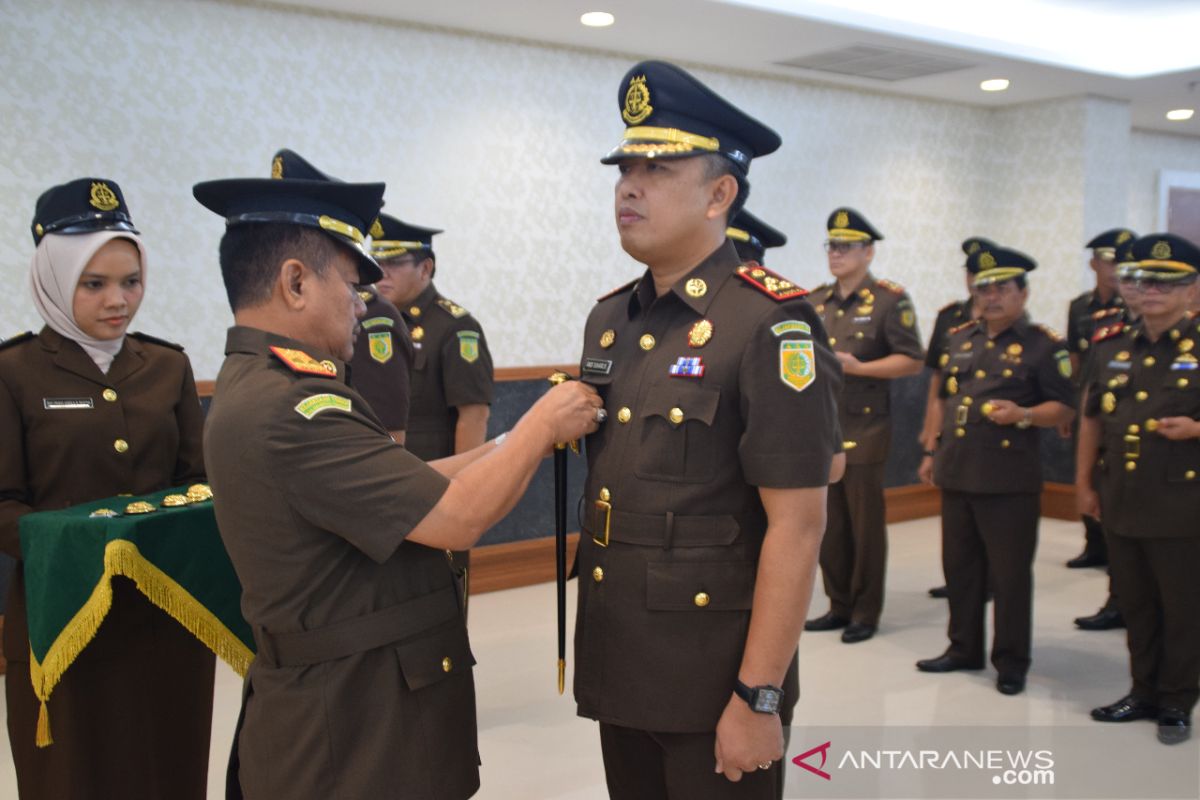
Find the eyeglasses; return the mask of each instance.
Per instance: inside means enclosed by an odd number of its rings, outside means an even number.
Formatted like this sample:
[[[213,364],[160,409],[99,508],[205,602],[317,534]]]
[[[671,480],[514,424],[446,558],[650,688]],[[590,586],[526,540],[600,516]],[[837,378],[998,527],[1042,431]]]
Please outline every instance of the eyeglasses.
[[[865,246],[865,242],[853,242],[831,241],[825,241],[824,246],[825,253],[833,253],[844,254],[853,250],[861,248]]]
[[[386,271],[400,269],[413,266],[417,263],[416,259],[412,257],[378,262],[379,267]]]
[[[1124,288],[1144,293],[1151,292],[1155,293],[1168,294],[1177,289],[1185,289],[1194,285],[1196,281],[1163,281],[1141,278],[1124,278],[1120,280],[1120,285]]]

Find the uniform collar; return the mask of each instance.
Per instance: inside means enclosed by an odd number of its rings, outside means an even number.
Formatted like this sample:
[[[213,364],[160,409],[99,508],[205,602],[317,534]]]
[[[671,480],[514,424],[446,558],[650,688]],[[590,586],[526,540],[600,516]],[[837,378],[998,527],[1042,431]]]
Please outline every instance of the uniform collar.
[[[1015,339],[1024,339],[1028,335],[1029,329],[1032,324],[1027,312],[1023,312],[1011,325],[1003,330],[994,337],[995,341],[1007,336],[1011,333]],[[978,332],[987,338],[988,334],[987,323],[985,319],[979,318],[976,322]]]
[[[712,254],[672,285],[664,296],[673,295],[700,316],[706,314],[720,288],[732,275],[741,262],[731,241],[727,239]],[[631,319],[641,310],[649,308],[656,298],[653,276],[648,269],[631,294],[628,310]],[[698,296],[693,296],[699,285],[696,281],[703,282],[703,293]],[[687,290],[690,283],[694,287],[692,294]]]
[[[1088,308],[1091,310],[1099,310],[1116,307],[1124,307],[1124,302],[1119,293],[1115,292],[1110,300],[1107,302],[1100,300],[1097,289],[1093,289],[1088,296]]]
[[[859,283],[850,293],[843,297],[838,294],[838,283],[836,279],[828,285],[829,287],[823,302],[827,303],[833,300],[845,304],[849,299],[862,300],[860,293],[865,289],[869,289],[875,287],[876,281],[869,269]]]
[[[122,348],[114,358],[107,373],[102,373],[88,354],[74,341],[46,326],[41,329],[38,336],[44,349],[49,353],[53,353],[56,366],[91,381],[107,385],[118,383],[143,367],[145,361],[143,344],[131,335],[126,334]]]
[[[1165,341],[1169,343],[1176,342],[1181,338],[1190,334],[1196,319],[1189,313],[1185,311],[1183,317],[1174,325],[1164,331],[1155,344]],[[1132,337],[1136,340],[1143,340],[1149,344],[1151,344],[1140,318],[1137,324],[1130,325]]]
[[[404,305],[404,307],[398,309],[404,316],[406,320],[420,320],[429,309],[433,306],[440,296],[435,287],[432,280],[413,301]],[[414,308],[418,309],[419,313],[411,313]]]
[[[332,362],[337,370],[337,380],[346,382],[348,372],[346,363],[310,345],[291,338],[253,327],[236,325],[228,329],[225,352],[226,356],[234,354],[269,355],[271,347],[278,347],[290,350],[300,350],[315,360]]]

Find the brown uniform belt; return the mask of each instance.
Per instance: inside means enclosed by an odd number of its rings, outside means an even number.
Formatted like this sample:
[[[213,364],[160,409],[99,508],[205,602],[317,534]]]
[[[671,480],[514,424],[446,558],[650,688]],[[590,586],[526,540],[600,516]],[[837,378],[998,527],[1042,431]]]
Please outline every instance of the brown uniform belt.
[[[272,634],[256,626],[257,658],[272,667],[299,667],[330,661],[391,644],[446,622],[460,615],[460,607],[454,587],[448,586],[432,593],[358,617],[311,630]]]
[[[684,516],[670,512],[663,514],[644,514],[613,509],[600,501],[585,505],[584,528],[598,545],[605,546],[612,541],[630,544],[663,547],[713,546],[730,544],[736,539],[741,527],[736,517],[730,515]]]

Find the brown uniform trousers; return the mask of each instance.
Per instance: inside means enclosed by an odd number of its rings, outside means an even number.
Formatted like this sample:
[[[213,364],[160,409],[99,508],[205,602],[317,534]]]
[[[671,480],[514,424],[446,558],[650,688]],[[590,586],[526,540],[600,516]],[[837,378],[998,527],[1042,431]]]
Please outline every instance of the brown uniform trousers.
[[[832,614],[859,623],[876,626],[883,608],[887,556],[886,515],[883,480],[891,433],[889,381],[846,375],[839,407],[839,418],[845,440],[847,465],[844,478],[828,488],[826,533],[821,547],[820,562],[825,590],[830,599]],[[860,287],[842,298],[833,284],[815,289],[811,298],[823,320],[833,349],[851,354],[862,361],[872,361],[897,353],[920,359],[924,356],[912,302],[902,288],[890,281],[878,280],[868,273]]]
[[[1171,441],[1153,432],[1157,419],[1178,415],[1200,420],[1200,376],[1196,355],[1200,350],[1200,330],[1195,319],[1187,316],[1153,343],[1138,326],[1117,333],[1095,344],[1093,378],[1088,385],[1088,414],[1101,420],[1102,436],[1097,486],[1109,545],[1112,580],[1126,624],[1134,696],[1161,706],[1189,711],[1196,704],[1200,672],[1200,534],[1200,440]]]
[[[418,800],[459,800],[476,793],[479,783],[472,655],[450,567],[443,552],[404,540],[442,496],[449,482],[394,441],[362,397],[346,384],[344,363],[313,352],[294,369],[285,362],[286,350],[305,350],[303,344],[256,329],[232,327],[205,430],[205,454],[221,535],[244,589],[242,608],[259,648],[247,678],[242,716],[230,770],[248,800],[403,797]]]
[[[494,377],[492,358],[480,325],[465,309],[440,295],[432,282],[413,303],[401,311],[409,325],[414,348],[409,426],[406,435],[406,448],[423,460],[429,461],[454,455],[457,407],[478,404],[490,405],[493,399]],[[455,551],[451,558],[465,585],[468,577],[470,551]]]
[[[113,606],[96,636],[66,672],[47,704],[54,743],[45,749],[34,746],[39,706],[29,678],[29,645],[18,527],[19,517],[30,512],[57,509],[126,492],[143,494],[204,479],[201,449],[202,414],[188,358],[178,348],[140,334],[130,334],[105,375],[76,343],[45,327],[37,336],[15,337],[0,348],[0,548],[18,560],[6,606],[4,646],[9,663],[5,684],[9,734],[20,796],[26,800],[203,799],[206,795],[214,674],[214,655],[123,578],[113,579]],[[56,399],[72,399],[71,409],[52,402]],[[118,439],[129,445],[123,453],[113,447]]]
[[[1050,331],[1021,319],[992,339],[983,322],[968,323],[952,331],[939,377],[944,406],[943,427],[934,462],[934,481],[943,491],[942,531],[943,559],[950,608],[948,655],[982,666],[985,652],[984,615],[989,582],[994,594],[994,624],[992,663],[1002,675],[1025,676],[1031,660],[1032,566],[1036,547],[1042,479],[1038,429],[996,424],[986,418],[986,401],[1004,398],[1026,408],[1051,400],[1074,406],[1070,364],[1065,344]]]
[[[729,241],[659,298],[649,274],[599,300],[587,321],[581,364],[582,379],[596,386],[608,410],[608,421],[587,440],[588,473],[578,562],[579,598],[575,638],[575,693],[579,715],[599,720],[610,795],[615,798],[776,798],[780,763],[734,784],[713,772],[715,727],[732,694],[745,644],[766,523],[758,487],[791,488],[826,486],[832,455],[842,442],[835,409],[841,373],[815,312],[791,283],[781,285],[782,301],[757,288],[774,274],[741,265]],[[787,725],[799,691],[795,661],[784,683],[783,723]]]

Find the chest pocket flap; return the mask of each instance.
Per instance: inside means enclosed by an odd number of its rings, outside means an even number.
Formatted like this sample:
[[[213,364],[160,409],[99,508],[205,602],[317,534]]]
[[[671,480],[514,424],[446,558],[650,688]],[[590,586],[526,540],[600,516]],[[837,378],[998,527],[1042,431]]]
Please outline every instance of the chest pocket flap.
[[[395,646],[402,674],[408,688],[414,691],[438,682],[454,674],[468,670],[477,663],[471,651],[465,626],[457,620],[449,626],[438,631]]]
[[[713,427],[720,402],[720,388],[694,385],[685,378],[675,378],[648,386],[640,408],[641,434],[635,472],[639,477],[684,482],[702,482],[710,479],[715,469],[715,447]]]
[[[738,610],[742,611],[751,609],[757,572],[756,562],[651,562],[647,564],[647,609],[662,611],[688,611],[703,612]]]

